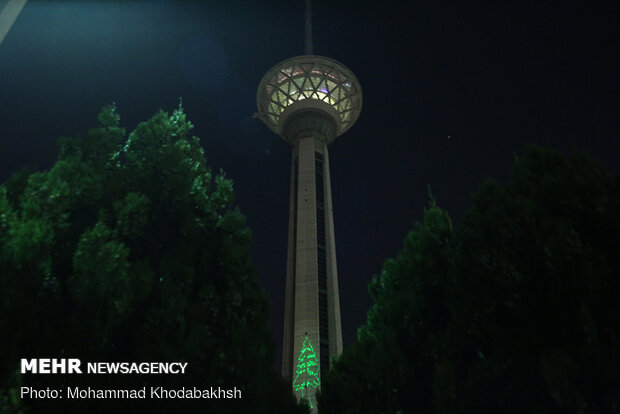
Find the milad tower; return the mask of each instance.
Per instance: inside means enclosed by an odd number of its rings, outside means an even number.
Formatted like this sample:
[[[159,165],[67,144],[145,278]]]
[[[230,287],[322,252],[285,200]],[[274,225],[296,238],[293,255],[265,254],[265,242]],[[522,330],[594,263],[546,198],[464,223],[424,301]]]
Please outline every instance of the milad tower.
[[[329,166],[328,145],[352,126],[359,116],[362,105],[362,89],[353,72],[335,60],[313,54],[310,1],[306,0],[305,55],[289,58],[277,64],[268,71],[260,83],[257,94],[258,117],[273,131],[292,146],[290,199],[282,367],[282,376],[290,381],[297,398],[306,400],[316,413],[315,394],[321,383],[321,374],[328,371],[331,358],[340,355],[343,348]]]

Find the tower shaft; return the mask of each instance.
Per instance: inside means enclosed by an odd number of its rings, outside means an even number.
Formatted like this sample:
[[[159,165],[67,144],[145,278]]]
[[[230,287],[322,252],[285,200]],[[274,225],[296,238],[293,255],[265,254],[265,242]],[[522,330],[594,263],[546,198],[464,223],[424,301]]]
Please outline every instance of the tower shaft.
[[[291,188],[285,306],[282,375],[293,382],[294,388],[299,364],[299,359],[306,337],[316,353],[319,376],[329,369],[330,359],[342,353],[342,334],[337,272],[328,150],[324,139],[317,132],[296,138],[293,148],[291,172]],[[299,398],[310,398],[315,405],[314,393],[317,389],[313,387],[297,392]]]
[[[291,186],[285,304],[282,376],[289,380],[297,397],[308,401],[316,414],[315,392],[321,385],[321,378],[328,371],[331,359],[341,354],[343,348],[330,179],[328,145],[352,126],[360,115],[362,101],[361,85],[353,73],[338,61],[321,56],[304,55],[287,59],[275,65],[263,76],[257,92],[258,117],[274,132],[293,146],[291,170]],[[311,29],[306,34],[307,52],[311,52]],[[309,6],[307,12],[307,30],[311,28]]]

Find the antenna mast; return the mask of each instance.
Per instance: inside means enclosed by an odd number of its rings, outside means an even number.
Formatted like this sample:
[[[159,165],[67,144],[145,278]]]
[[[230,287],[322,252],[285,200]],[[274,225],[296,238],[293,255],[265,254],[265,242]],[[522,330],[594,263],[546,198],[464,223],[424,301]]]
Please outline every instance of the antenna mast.
[[[306,0],[305,5],[305,55],[313,55],[312,29],[312,25],[311,20],[312,16],[311,5],[311,0]]]

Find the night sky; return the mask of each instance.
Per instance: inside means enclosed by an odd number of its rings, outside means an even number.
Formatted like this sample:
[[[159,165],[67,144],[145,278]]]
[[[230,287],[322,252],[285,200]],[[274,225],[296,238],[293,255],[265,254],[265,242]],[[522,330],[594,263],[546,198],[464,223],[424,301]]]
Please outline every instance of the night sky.
[[[345,347],[352,342],[372,303],[366,288],[370,278],[379,272],[385,258],[396,255],[408,230],[423,217],[428,185],[457,225],[471,204],[471,194],[487,177],[506,182],[514,155],[520,153],[526,143],[548,144],[563,151],[584,150],[615,174],[620,171],[618,115],[620,111],[620,63],[619,7],[546,1],[440,2],[375,2],[314,0],[313,5],[314,53],[336,59],[354,71],[363,88],[364,105],[358,122],[329,148],[343,329]],[[221,168],[234,180],[238,203],[254,234],[253,259],[272,306],[270,325],[277,345],[276,367],[280,366],[287,236],[291,147],[251,115],[256,111],[256,89],[265,72],[281,60],[304,53],[304,0],[199,2],[123,1],[29,1],[0,46],[0,183],[29,163],[46,170],[56,161],[58,137],[82,134],[96,125],[100,107],[115,101],[127,132],[162,108],[172,112],[180,98],[214,170]]]

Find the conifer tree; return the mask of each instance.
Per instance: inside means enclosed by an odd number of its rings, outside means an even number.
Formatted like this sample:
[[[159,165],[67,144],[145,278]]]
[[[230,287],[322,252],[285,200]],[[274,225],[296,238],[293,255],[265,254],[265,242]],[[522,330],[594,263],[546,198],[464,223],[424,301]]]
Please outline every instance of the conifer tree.
[[[510,181],[504,186],[492,181],[483,184],[474,197],[474,206],[454,229],[447,213],[437,206],[433,197],[422,221],[406,237],[402,252],[385,262],[382,272],[368,286],[375,303],[368,313],[367,324],[358,330],[358,340],[347,348],[323,379],[318,400],[321,413],[436,413],[617,413],[620,406],[620,260],[620,176],[609,174],[592,159],[581,153],[565,156],[550,148],[530,147],[515,161]]]
[[[250,259],[251,233],[234,203],[233,181],[209,168],[199,139],[191,134],[193,127],[181,106],[170,114],[160,111],[126,135],[114,105],[104,107],[98,118],[102,126],[90,130],[85,138],[61,138],[58,161],[47,171],[19,173],[0,186],[0,354],[0,412],[156,412],[209,412],[246,413],[301,412],[288,387],[271,368],[275,350],[267,327],[268,303]],[[17,398],[21,385],[43,389],[71,386],[136,389],[144,386],[240,388],[243,396],[234,400],[169,401],[148,399],[137,402],[109,399],[57,400],[51,408],[49,400],[21,400]],[[70,356],[85,361],[177,361],[189,363],[185,374],[177,376],[57,376],[18,375],[19,359],[47,356],[58,358]]]

